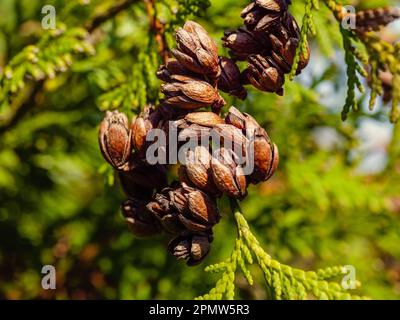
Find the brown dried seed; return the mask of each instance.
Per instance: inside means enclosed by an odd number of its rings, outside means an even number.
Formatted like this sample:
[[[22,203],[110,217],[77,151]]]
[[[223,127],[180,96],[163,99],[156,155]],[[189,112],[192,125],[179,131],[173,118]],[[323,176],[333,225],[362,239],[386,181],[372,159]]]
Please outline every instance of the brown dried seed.
[[[246,120],[243,114],[236,108],[232,106],[233,107],[230,107],[227,116],[226,114],[225,122],[228,124],[230,124],[238,128],[238,129],[245,130],[246,128]]]
[[[205,29],[199,24],[193,21],[187,21],[184,26],[184,29],[194,33],[196,34],[203,48],[206,50],[216,59],[218,58],[218,51],[217,47],[215,43],[210,37]]]
[[[193,260],[198,261],[204,258],[208,253],[210,249],[210,243],[208,239],[208,237],[196,235],[195,234],[192,238],[192,246],[190,252],[193,259]]]
[[[138,117],[133,121],[131,126],[132,138],[132,144],[135,150],[143,154],[146,150],[148,143],[146,140],[147,135],[151,129],[160,128],[164,126],[165,122],[163,119],[162,114],[152,106],[148,104],[144,109]]]
[[[201,48],[201,45],[198,39],[186,30],[183,28],[178,28],[175,34],[176,41],[180,51],[186,54],[191,56],[192,52],[196,51],[196,50]]]
[[[232,106],[229,110],[226,116],[225,120],[227,124],[230,124],[241,130],[246,136],[250,137],[255,135],[266,134],[264,130],[260,126],[256,120],[249,114],[240,112],[239,110]]]
[[[186,68],[192,72],[196,73],[197,74],[203,74],[203,69],[201,65],[192,57],[178,50],[172,48],[171,52],[174,57]]]
[[[280,23],[281,13],[270,12],[262,17],[258,22],[256,26],[254,27],[254,31],[261,32],[270,30],[273,27],[279,24]]]
[[[186,76],[195,77],[196,75],[195,73],[191,72],[181,64],[178,60],[170,58],[169,58],[166,63],[165,65],[160,66],[159,70],[157,72],[157,77],[162,80],[166,82],[172,81],[171,80],[171,76],[174,75],[182,75]]]

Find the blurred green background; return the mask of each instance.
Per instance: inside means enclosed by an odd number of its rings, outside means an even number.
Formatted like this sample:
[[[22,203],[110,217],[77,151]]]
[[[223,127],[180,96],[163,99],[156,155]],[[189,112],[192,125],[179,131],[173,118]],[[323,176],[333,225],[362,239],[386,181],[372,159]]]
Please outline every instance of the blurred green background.
[[[217,227],[211,253],[201,265],[190,268],[166,254],[166,237],[146,240],[135,239],[128,231],[119,209],[124,196],[100,154],[97,142],[98,125],[105,109],[118,108],[133,116],[144,103],[157,100],[159,82],[153,77],[159,61],[148,27],[150,23],[142,0],[133,4],[90,34],[97,52],[93,55],[77,54],[66,71],[45,79],[27,109],[13,122],[0,126],[0,299],[191,299],[208,291],[213,285],[217,276],[204,272],[204,266],[228,258],[237,232],[225,199],[220,201],[223,219]],[[284,98],[251,90],[246,103],[226,96],[228,103],[256,116],[279,147],[281,160],[277,173],[269,182],[250,189],[250,195],[242,204],[244,214],[268,253],[281,262],[307,270],[334,265],[353,265],[362,284],[360,292],[374,299],[399,299],[400,292],[400,127],[391,125],[388,120],[389,109],[380,103],[373,113],[364,108],[344,122],[339,119],[345,96],[345,68],[338,24],[322,5],[315,18],[319,34],[312,41],[312,58],[309,66],[295,82],[286,82]],[[46,4],[53,4],[57,12],[57,24],[64,23],[67,29],[82,26],[114,5],[116,1],[22,0],[0,1],[0,70],[26,46],[37,43],[48,31],[41,29],[41,8]],[[201,23],[219,44],[224,30],[241,26],[240,11],[248,1],[224,0],[202,1],[156,1],[158,18],[169,25],[168,41],[172,44],[172,30],[189,16]],[[251,288],[239,273],[236,280],[238,298],[260,299],[267,298],[262,273],[256,267],[252,269],[256,282]],[[57,273],[57,290],[41,289],[41,267],[47,264],[55,265]],[[398,0],[351,1],[360,8],[399,4]],[[390,41],[399,40],[399,25],[394,24],[381,35]],[[301,25],[303,1],[296,1],[290,9]],[[0,122],[8,114],[5,105],[0,110]],[[359,95],[362,106],[369,95]]]

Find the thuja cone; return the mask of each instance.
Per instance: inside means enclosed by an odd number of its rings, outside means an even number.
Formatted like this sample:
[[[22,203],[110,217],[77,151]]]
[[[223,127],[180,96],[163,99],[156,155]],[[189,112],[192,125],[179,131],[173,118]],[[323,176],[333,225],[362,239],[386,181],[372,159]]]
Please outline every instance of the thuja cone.
[[[218,62],[218,52],[216,44],[210,37],[204,28],[196,22],[191,21],[187,21],[184,26],[176,31],[176,35],[177,49],[173,49],[172,53],[179,62],[187,69],[195,73],[200,74],[209,79],[211,83],[215,85],[221,72]]]
[[[174,188],[170,188],[164,189],[161,193],[156,195],[155,201],[148,205],[148,209],[152,211],[166,229],[168,229],[171,224],[174,224],[173,230],[182,229],[182,231],[188,230],[192,232],[201,232],[209,230],[220,220],[219,212],[214,198],[199,190],[181,183],[180,187]],[[166,215],[168,217],[168,224],[164,224]]]
[[[382,8],[372,9],[360,11],[356,13],[356,27],[358,32],[378,31],[381,27],[385,26],[399,18],[400,18],[400,8],[390,7],[388,8]]]
[[[110,163],[116,170],[123,170],[128,168],[128,164],[131,153],[131,133],[128,119],[126,115],[117,111],[111,112],[108,111],[104,119],[100,124],[99,141],[100,149],[106,161]]]
[[[386,104],[387,103],[392,100],[393,96],[393,75],[390,71],[386,70],[379,72],[379,79],[381,80],[383,92],[383,100]]]
[[[178,260],[186,260],[188,266],[194,266],[202,262],[202,260],[206,257],[210,250],[210,245],[213,239],[212,234],[204,232],[202,233],[185,233],[176,237],[169,242],[168,247],[168,252],[174,256]]]
[[[243,76],[254,86],[258,89],[263,91],[272,92],[282,95],[285,73],[291,72],[300,38],[300,30],[295,20],[288,10],[289,1],[283,0],[256,0],[251,3],[242,11],[241,15],[244,20],[245,26],[240,28],[236,31],[226,32],[223,41],[223,45],[230,49],[231,56],[235,59],[248,61],[248,68],[244,71]],[[306,54],[301,54],[296,73],[300,73],[308,63],[310,54],[308,49]]]
[[[221,75],[218,82],[218,88],[222,91],[228,93],[233,96],[235,96],[242,100],[245,100],[247,96],[247,92],[243,85],[240,71],[236,64],[230,59],[226,57],[220,57],[219,62],[221,69]]]
[[[289,0],[255,0],[245,7],[241,13],[241,16],[244,20],[245,25],[251,30],[258,31],[266,31],[270,30],[270,28],[279,24],[282,17],[288,10],[288,5],[292,2]]]
[[[161,65],[157,73],[158,78],[165,82],[160,89],[166,95],[162,101],[162,105],[180,109],[191,110],[207,107],[211,107],[215,112],[219,112],[222,107],[225,103],[224,99],[220,96],[217,87],[221,73],[221,67],[216,44],[211,38],[203,27],[195,22],[191,21],[187,21],[184,26],[176,31],[176,36],[177,48],[170,50],[175,59],[168,59],[165,65]],[[228,84],[227,89],[229,93],[236,94],[243,96],[243,93],[236,84],[232,89]],[[225,70],[223,74],[225,80],[228,75],[232,77],[232,73],[228,74],[229,70]]]
[[[267,181],[273,175],[277,168],[279,163],[279,154],[277,146],[273,143],[267,133],[252,116],[246,113],[241,113],[238,109],[231,107],[225,119],[226,123],[233,125],[247,134],[250,140],[250,150],[254,150],[250,155],[254,157],[250,160],[254,161],[254,170],[248,177],[248,181],[251,183],[256,184]]]

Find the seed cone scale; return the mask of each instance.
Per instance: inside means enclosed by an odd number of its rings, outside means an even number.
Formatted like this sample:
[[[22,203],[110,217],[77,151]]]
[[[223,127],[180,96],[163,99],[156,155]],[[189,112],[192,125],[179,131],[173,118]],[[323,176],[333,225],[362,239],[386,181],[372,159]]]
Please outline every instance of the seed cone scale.
[[[249,55],[260,53],[266,53],[266,47],[268,47],[268,43],[264,43],[267,41],[260,41],[253,32],[249,31],[246,27],[242,27],[234,31],[226,31],[225,35],[222,39],[224,47],[230,49],[230,54],[232,58],[236,60],[245,61]]]
[[[143,112],[133,121],[131,126],[132,140],[132,144],[135,150],[143,155],[146,151],[148,146],[148,142],[146,142],[146,138],[150,131],[154,129],[163,129],[165,122],[166,122],[163,118],[163,116],[159,109],[155,109],[154,106],[149,105],[145,106]]]
[[[211,234],[203,233],[197,233],[193,234],[189,233],[185,233],[187,234],[180,235],[171,240],[168,245],[168,252],[172,255],[178,260],[186,260],[187,266],[194,266],[202,262],[202,261],[208,254],[210,250],[210,245],[213,239]]]
[[[215,224],[220,220],[219,212],[214,198],[197,189],[182,183],[178,187],[172,186],[163,190],[158,194],[147,204],[147,208],[159,222],[161,226],[167,233],[174,234],[180,234],[185,231],[196,232],[201,232],[210,231]]]
[[[173,75],[171,78],[171,82],[163,84],[160,91],[166,95],[162,102],[165,105],[177,108],[192,110],[210,106],[216,109],[220,109],[225,103],[224,99],[219,94],[217,90],[208,83],[199,79],[191,77],[179,75]]]

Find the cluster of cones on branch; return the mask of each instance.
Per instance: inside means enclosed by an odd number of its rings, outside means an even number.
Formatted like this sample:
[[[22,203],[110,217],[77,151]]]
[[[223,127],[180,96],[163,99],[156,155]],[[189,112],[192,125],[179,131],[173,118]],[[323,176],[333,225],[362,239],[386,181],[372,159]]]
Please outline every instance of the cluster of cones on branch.
[[[242,11],[241,16],[244,20],[244,26],[234,31],[226,31],[223,40],[223,45],[230,49],[230,54],[233,59],[247,61],[248,67],[242,74],[241,80],[245,84],[249,83],[260,90],[268,92],[274,92],[283,96],[283,87],[285,79],[285,74],[289,73],[292,69],[296,52],[300,39],[300,30],[297,23],[288,10],[291,0],[257,0],[252,2]],[[307,44],[307,55],[301,54],[297,67],[297,75],[307,66],[310,56],[310,51]]]
[[[246,196],[249,184],[257,184],[268,180],[276,170],[279,160],[278,150],[265,131],[253,117],[231,106],[224,118],[219,114],[225,103],[218,90],[220,90],[243,99],[248,95],[243,85],[251,83],[258,89],[281,94],[284,76],[290,69],[299,39],[299,31],[296,23],[288,11],[288,1],[279,0],[261,1],[256,0],[242,12],[246,26],[234,32],[227,32],[223,40],[225,46],[230,48],[232,59],[219,56],[217,47],[204,28],[195,22],[189,21],[176,31],[177,48],[171,51],[173,57],[158,69],[157,76],[164,82],[160,89],[165,96],[159,107],[146,106],[141,114],[130,123],[126,115],[117,111],[108,112],[100,125],[99,142],[103,156],[117,171],[121,184],[128,198],[122,205],[122,212],[133,234],[139,237],[153,236],[163,232],[172,236],[167,250],[178,259],[185,259],[188,265],[195,265],[201,262],[208,253],[213,239],[213,227],[220,219],[216,199],[222,195],[241,200]],[[195,148],[186,150],[184,155],[185,161],[180,163],[178,180],[169,184],[167,177],[169,166],[162,164],[151,165],[145,155],[151,146],[146,138],[153,129],[160,129],[168,135],[171,122],[177,130],[177,149],[188,140],[202,142],[217,138],[224,147],[216,149],[212,144],[199,143]],[[236,60],[248,60],[248,68],[241,72],[236,64]],[[299,70],[307,65],[308,57],[303,57],[299,65]],[[253,165],[250,173],[243,170],[250,160]],[[210,107],[212,111],[199,111],[199,109]],[[171,156],[166,152],[167,160]]]
[[[308,64],[310,53],[308,46],[295,63],[296,51],[300,41],[300,30],[295,20],[288,10],[291,0],[254,0],[241,13],[245,25],[236,30],[224,32],[223,45],[229,49],[230,58],[219,56],[217,47],[204,28],[195,22],[189,21],[176,31],[176,49],[171,50],[173,57],[158,69],[157,75],[163,82],[161,90],[165,96],[158,107],[146,106],[141,114],[130,123],[126,115],[117,111],[107,113],[100,126],[99,141],[103,156],[116,170],[122,187],[128,198],[122,205],[122,213],[133,234],[139,237],[149,237],[165,232],[173,238],[168,245],[168,251],[179,260],[184,260],[191,266],[200,263],[208,253],[213,239],[213,227],[221,220],[216,200],[223,195],[236,199],[243,199],[246,195],[249,184],[257,184],[268,180],[276,170],[279,160],[278,150],[265,131],[252,116],[231,107],[225,117],[220,116],[221,108],[226,104],[219,90],[244,100],[248,96],[245,86],[250,84],[262,91],[272,92],[282,95],[285,75],[294,68],[299,73]],[[179,163],[178,180],[168,184],[167,174],[170,167],[166,164],[150,164],[146,155],[152,145],[146,138],[155,129],[161,129],[168,137],[165,142],[171,143],[171,122],[177,133],[177,141],[173,141],[177,150],[190,139],[200,142],[195,148],[184,150],[185,161]],[[399,15],[398,11],[375,11],[360,12],[357,17],[363,31],[375,30],[377,25],[386,24]],[[215,136],[219,142],[231,142],[230,147],[214,148]],[[168,145],[164,145],[163,153],[169,164],[170,157]],[[247,61],[247,67],[242,72],[237,65],[237,61]],[[244,170],[250,160],[253,165],[250,173]],[[210,107],[212,111],[198,111]]]
[[[100,145],[104,158],[116,169],[122,186],[128,198],[122,205],[122,212],[132,232],[139,237],[149,237],[164,232],[174,236],[168,247],[169,252],[179,259],[186,259],[188,265],[194,265],[202,261],[209,251],[212,238],[212,227],[221,220],[216,199],[223,195],[242,200],[246,195],[248,185],[268,180],[277,168],[279,160],[278,150],[265,131],[251,116],[232,107],[224,119],[213,112],[203,111],[191,112],[172,121],[178,131],[178,147],[189,139],[199,140],[199,146],[185,150],[185,162],[179,164],[179,180],[168,185],[167,174],[168,166],[160,164],[150,165],[145,156],[150,145],[145,139],[151,129],[164,127],[167,122],[162,117],[163,112],[162,107],[155,108],[148,106],[141,115],[130,124],[124,114],[116,111],[107,113],[101,124],[99,137]],[[223,141],[230,141],[232,148],[221,148],[213,150],[211,146],[203,146],[200,141],[210,141],[212,133]],[[246,176],[243,167],[247,164],[240,161],[241,156],[252,161],[254,165],[252,172]],[[239,152],[232,145],[237,144]],[[246,152],[252,153],[248,158]]]

